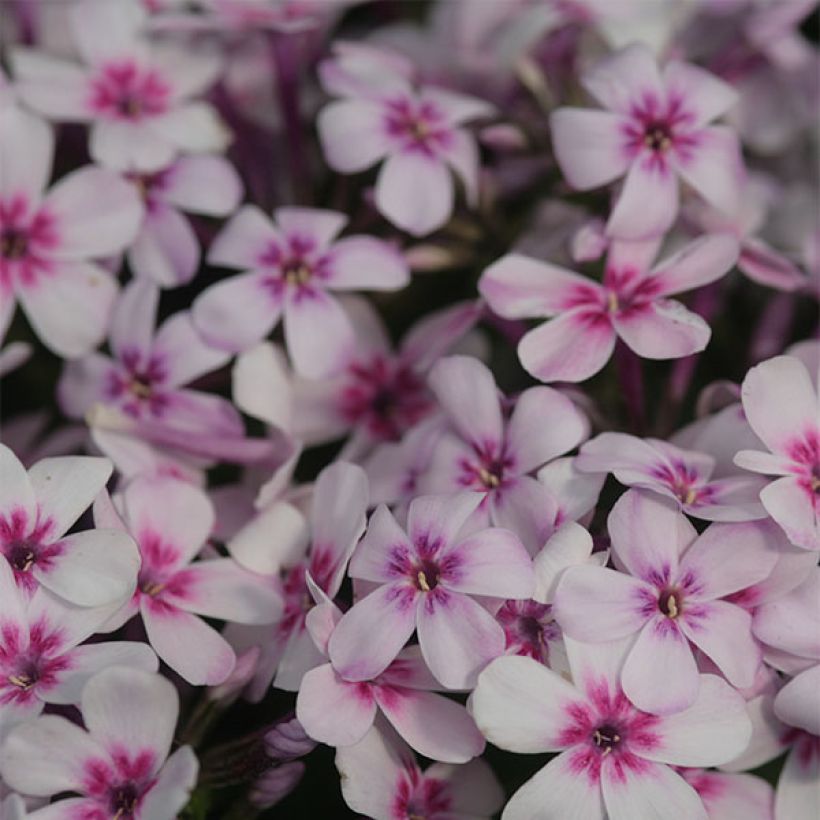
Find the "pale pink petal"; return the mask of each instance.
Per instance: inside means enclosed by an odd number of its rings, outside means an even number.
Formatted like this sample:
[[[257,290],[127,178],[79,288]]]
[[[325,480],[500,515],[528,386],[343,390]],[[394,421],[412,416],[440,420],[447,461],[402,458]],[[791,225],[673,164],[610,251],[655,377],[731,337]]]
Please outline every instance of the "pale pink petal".
[[[264,274],[252,272],[234,276],[208,288],[193,301],[192,314],[196,328],[208,344],[233,352],[247,349],[268,335],[278,322],[283,309],[283,303],[266,288]]]
[[[419,643],[425,660],[431,671],[444,686],[456,689],[474,687],[477,675],[490,661],[503,653],[505,644],[503,629],[483,607],[467,596],[459,593],[441,592],[437,590],[426,595],[420,602],[417,615]]]
[[[137,355],[139,360],[143,361],[148,357],[155,329],[159,297],[159,289],[153,282],[134,278],[121,292],[112,317],[112,324],[109,340],[110,347],[115,356],[122,361],[125,357]]]
[[[504,656],[491,662],[481,673],[471,699],[471,711],[478,726],[490,742],[501,748],[520,753],[555,752],[565,747],[564,732],[572,723],[571,709],[583,703],[583,697],[577,689],[561,676],[531,658],[519,656]]]
[[[116,530],[95,529],[76,533],[66,536],[60,540],[61,553],[53,558],[47,567],[33,566],[32,573],[39,583],[60,597],[80,606],[96,607],[125,601],[135,590],[139,565],[139,554],[132,538],[126,533]]]
[[[639,752],[642,757],[673,765],[710,767],[728,763],[745,750],[751,737],[752,727],[743,697],[724,680],[714,675],[701,675],[696,699],[690,707],[664,717],[655,732],[656,742],[643,746]],[[673,677],[671,667],[667,667],[669,683]],[[654,663],[660,665],[663,659],[657,658]]]
[[[586,190],[604,185],[624,175],[629,167],[629,155],[624,134],[624,118],[608,111],[572,108],[559,108],[550,115],[550,126],[556,159],[564,176],[572,187],[579,190]]]
[[[816,428],[818,413],[818,399],[807,369],[798,358],[786,356],[778,356],[764,362],[749,370],[742,384],[742,395],[744,412],[754,431],[772,452],[778,454],[787,454],[791,442],[804,431]],[[778,397],[774,404],[773,397]]]
[[[436,359],[443,355],[455,345],[472,329],[483,313],[483,307],[480,300],[475,299],[457,303],[441,310],[430,312],[413,324],[401,341],[401,356],[423,371],[429,368]]]
[[[538,380],[546,382],[561,381],[579,382],[584,381],[602,369],[610,357],[615,346],[616,336],[608,318],[598,311],[585,308],[578,308],[569,311],[528,332],[518,343],[518,355],[523,367]]]
[[[656,162],[654,157],[641,153],[629,169],[616,203],[607,223],[607,234],[620,239],[639,240],[665,233],[673,223],[678,213],[679,201],[677,177],[669,165]],[[646,207],[650,201],[653,207]]]
[[[820,756],[813,754],[800,754],[801,749],[794,749],[787,758],[779,779],[775,797],[775,820],[814,820],[820,800]]]
[[[318,113],[317,127],[325,158],[332,169],[344,173],[355,173],[369,168],[385,156],[388,150],[388,139],[383,123],[383,108],[380,104],[366,100],[344,100],[331,102]]]
[[[586,474],[579,471],[574,464],[576,458],[564,457],[547,464],[537,472],[537,480],[546,487],[557,503],[558,507],[558,523],[580,520],[595,507],[605,479],[603,475]]]
[[[574,463],[576,468],[584,472],[614,473],[621,483],[629,485],[636,484],[656,488],[659,482],[656,476],[658,469],[667,466],[663,454],[647,440],[623,433],[613,432],[603,432],[591,440],[584,443]]]
[[[151,208],[139,234],[128,251],[129,266],[136,275],[155,282],[162,287],[176,287],[190,282],[198,269],[200,257],[199,243],[189,220],[176,210],[158,201]]]
[[[346,215],[337,211],[315,208],[308,208],[296,206],[289,206],[276,209],[273,214],[275,222],[284,235],[290,238],[297,238],[312,242],[318,249],[325,249],[343,229],[348,220]]]
[[[485,745],[484,738],[463,706],[443,696],[431,693],[398,688],[376,686],[374,690],[375,699],[387,719],[402,737],[415,751],[431,759],[453,763],[463,763],[482,753]]]
[[[511,319],[553,315],[571,307],[578,297],[586,295],[590,301],[605,300],[599,283],[557,266],[514,253],[504,256],[484,271],[479,282],[479,291],[496,314]]]
[[[184,43],[177,40],[158,37],[151,40],[151,63],[169,79],[171,87],[171,99],[176,102],[191,97],[202,96],[219,77],[225,67],[218,50],[213,42],[207,44],[207,38],[203,38],[204,42]]]
[[[739,688],[752,687],[761,664],[762,656],[761,649],[751,632],[752,622],[751,615],[740,607],[721,601],[713,601],[707,604],[699,603],[692,605],[696,615],[690,618],[685,610],[679,619],[681,631],[714,662],[730,683]]]
[[[502,443],[503,427],[500,403],[500,395],[491,371],[480,360],[467,356],[450,356],[437,362],[430,371],[428,382],[451,423],[460,434],[478,450],[497,454]]]
[[[171,163],[176,152],[173,145],[153,130],[145,123],[122,121],[97,120],[91,126],[89,134],[89,152],[92,158],[103,166],[122,172],[133,170],[144,173],[150,173],[160,170]]]
[[[421,236],[431,233],[445,224],[453,211],[454,186],[447,166],[441,162],[417,152],[394,154],[387,159],[378,175],[375,192],[377,209],[392,223],[414,236]]]
[[[407,519],[407,530],[413,544],[417,545],[422,542],[431,545],[437,542],[438,549],[445,549],[452,544],[461,529],[475,511],[483,498],[482,494],[469,492],[446,496],[418,496],[410,503]]]
[[[84,61],[93,65],[114,58],[121,58],[139,53],[139,34],[146,21],[146,14],[142,7],[128,5],[116,10],[109,6],[97,7],[93,0],[85,0],[75,4],[68,16],[68,22],[78,50]]]
[[[445,113],[448,123],[456,125],[476,119],[491,116],[495,111],[494,107],[485,100],[469,95],[454,92],[448,89],[431,86],[426,86],[420,90],[418,97],[422,100],[428,101]]]
[[[79,792],[84,781],[84,764],[91,759],[105,759],[105,752],[101,745],[80,727],[64,718],[54,715],[46,715],[15,727],[9,734],[0,750],[0,771],[7,784],[12,788],[29,795],[48,797],[59,792]]]
[[[778,290],[791,292],[802,289],[806,284],[806,277],[799,267],[785,255],[768,246],[766,242],[756,237],[745,237],[742,244],[737,264],[738,269],[755,282]]]
[[[227,544],[228,551],[235,560],[246,568],[261,575],[276,575],[287,566],[292,566],[303,557],[310,539],[310,530],[305,516],[295,507],[285,501],[277,501],[246,523]],[[270,533],[276,533],[276,538],[271,540]]]
[[[297,628],[291,635],[279,660],[273,684],[275,688],[293,692],[298,692],[305,674],[312,669],[323,664],[327,659],[316,647],[311,636],[307,630]]]
[[[647,602],[652,603],[654,589],[646,583],[630,576],[610,569],[588,565],[568,567],[563,573],[556,587],[553,606],[555,616],[564,631],[576,640],[593,642],[615,640],[637,633],[652,615],[646,612]]]
[[[451,807],[454,812],[472,817],[498,813],[504,803],[504,793],[490,766],[480,757],[465,765],[457,765],[437,763],[426,769],[425,774],[428,778],[445,780],[448,784],[451,798]]]
[[[347,315],[335,299],[320,289],[301,292],[289,292],[284,310],[284,332],[287,348],[296,372],[309,379],[318,379],[336,373],[349,358],[355,344],[355,332]]]
[[[531,472],[548,461],[571,450],[585,438],[589,430],[589,424],[585,416],[568,397],[549,387],[536,387],[525,391],[519,396],[509,422],[506,436],[508,451],[515,459],[514,469],[520,474]]]
[[[169,477],[137,477],[126,488],[123,495],[126,519],[130,530],[140,544],[153,538],[160,538],[165,549],[163,568],[170,571],[181,567],[188,563],[202,547],[213,529],[214,513],[210,500],[202,490],[185,482]]]
[[[660,102],[664,96],[663,82],[654,56],[649,48],[643,43],[634,43],[597,63],[592,70],[583,75],[582,84],[595,99],[605,107],[626,114],[631,113],[634,103],[646,99],[650,99]]]
[[[284,430],[291,430],[292,408],[291,385],[291,375],[284,355],[280,347],[267,342],[262,342],[256,346],[240,354],[237,358],[232,371],[232,388],[233,400],[237,407],[245,413]]]
[[[650,274],[650,281],[659,287],[658,295],[669,295],[696,288],[717,280],[730,270],[737,260],[739,252],[738,240],[731,234],[725,233],[706,236],[688,244],[674,255],[661,262]]]
[[[16,511],[24,517],[27,528],[32,528],[37,514],[36,498],[25,467],[10,448],[4,444],[0,443],[0,516],[9,521]]]
[[[37,112],[57,121],[87,121],[92,119],[93,113],[88,103],[89,79],[87,71],[76,64],[35,49],[18,47],[10,49],[10,60],[15,78],[14,91],[24,103]]]
[[[745,173],[738,134],[728,126],[709,126],[695,133],[697,144],[693,149],[675,153],[675,165],[682,178],[710,204],[727,214],[736,214],[744,183]]]
[[[161,198],[184,211],[205,214],[212,216],[222,216],[232,213],[237,207],[242,198],[243,187],[241,179],[231,163],[222,156],[200,155],[180,157],[169,170],[162,187]]]
[[[439,157],[446,161],[461,182],[464,189],[465,199],[469,207],[475,208],[478,203],[480,162],[479,150],[473,135],[462,130],[456,130],[450,133],[450,138],[447,143],[439,149]]]
[[[351,236],[336,242],[330,252],[330,275],[327,281],[329,288],[345,290],[350,289],[391,290],[400,288],[406,285],[410,279],[408,264],[400,252],[390,244],[369,236]]]
[[[665,715],[686,709],[694,703],[698,695],[699,679],[698,670],[689,644],[675,623],[659,613],[644,626],[624,664],[622,676],[622,684],[625,694],[640,710],[656,714]]]
[[[779,719],[791,726],[795,726],[816,736],[820,736],[820,711],[817,707],[817,694],[820,690],[820,665],[816,665],[797,675],[778,692],[774,702],[774,710]]]
[[[359,742],[373,725],[377,710],[371,686],[346,682],[335,672],[332,665],[326,663],[307,672],[302,679],[296,703],[296,716],[307,734],[313,739],[331,746],[350,746]]]
[[[536,555],[533,563],[536,581],[533,599],[543,603],[554,603],[555,593],[559,579],[568,567],[584,563],[591,557],[593,549],[593,541],[588,531],[574,521],[568,521],[557,529]]]
[[[190,313],[186,311],[174,314],[158,330],[153,347],[153,352],[162,356],[165,378],[164,382],[167,386],[175,387],[189,383],[200,376],[217,369],[227,362],[230,357],[227,352],[215,349],[205,344],[195,327]]]
[[[44,806],[37,810],[36,820],[74,820],[78,817],[93,816],[99,807],[99,803],[95,799],[85,798],[67,798]],[[33,815],[25,813],[21,800],[20,816],[12,814],[10,820],[25,820]]]
[[[391,560],[394,551],[410,556],[412,548],[408,537],[385,505],[381,504],[371,516],[364,536],[354,551],[350,564],[350,573],[352,577],[379,583],[389,583],[399,578],[399,572]]]
[[[804,576],[804,580],[785,594],[758,607],[754,614],[754,632],[759,639],[769,645],[802,657],[820,659],[820,608],[816,605],[820,597],[820,570],[813,561],[812,566]]]
[[[725,522],[733,522],[756,521],[766,517],[765,509],[759,499],[759,494],[765,483],[765,478],[751,476],[747,478],[743,477],[713,480],[708,483],[708,497],[704,500],[698,500],[686,510],[689,514],[708,521]]]
[[[679,512],[676,504],[670,500],[637,490],[628,490],[616,503],[609,516],[607,524],[615,555],[631,574],[653,583],[668,581],[675,577],[681,552],[695,540],[696,532],[686,518]]]
[[[601,769],[601,788],[609,820],[630,820],[653,817],[659,820],[674,820],[679,817],[694,820],[708,820],[707,812],[699,795],[682,777],[667,766],[641,761],[633,767],[604,760]]]
[[[246,570],[229,558],[216,558],[194,563],[185,570],[183,586],[177,595],[171,588],[162,598],[171,605],[202,616],[238,623],[257,624],[273,623],[281,614],[283,606],[281,598],[267,579]]]
[[[54,136],[52,128],[44,121],[16,107],[5,107],[0,122],[0,165],[3,169],[3,177],[0,183],[0,189],[5,197],[24,195],[30,207],[37,204],[51,174],[54,148]]]
[[[140,609],[149,643],[163,661],[189,683],[195,686],[216,685],[224,681],[235,667],[236,659],[234,651],[224,638],[200,618],[184,611],[154,606],[152,602],[143,602]]]
[[[156,782],[145,796],[140,807],[141,820],[163,820],[170,814],[178,816],[190,799],[190,795],[196,784],[199,765],[191,746],[182,746],[172,754],[160,771]]]
[[[121,747],[150,751],[154,756],[151,775],[157,771],[170,750],[179,710],[179,697],[173,684],[162,676],[140,670],[113,667],[99,673],[84,687],[80,707],[84,722],[91,736],[109,750]]]
[[[559,818],[563,820],[606,820],[607,816],[604,807],[600,786],[585,775],[585,752],[571,749],[562,753],[552,760],[518,789],[507,802],[503,815],[504,820],[532,820],[536,818]]]
[[[776,480],[761,491],[760,497],[765,509],[780,526],[793,544],[807,550],[820,551],[820,501],[817,492],[813,493],[796,478],[786,477]]]
[[[386,669],[415,630],[417,594],[414,589],[402,584],[390,584],[379,588],[355,604],[343,617],[334,631],[328,645],[329,656],[334,666],[345,679],[354,681],[371,679]]]
[[[152,119],[150,123],[151,130],[179,150],[187,153],[220,152],[227,148],[232,138],[231,133],[213,106],[197,100],[172,109],[166,113]]]
[[[232,268],[251,269],[259,267],[261,263],[261,258],[270,247],[279,244],[281,236],[267,215],[254,205],[243,205],[212,242],[208,254],[208,260],[210,264]]]
[[[0,650],[5,656],[9,649],[9,642],[23,651],[26,647],[29,639],[29,623],[23,599],[17,586],[14,574],[6,558],[3,555],[0,559],[0,592],[3,602],[3,609],[0,615]]]
[[[792,471],[793,466],[791,460],[785,455],[775,455],[771,453],[754,450],[740,450],[733,457],[733,463],[744,469],[768,475],[789,475]]]
[[[52,275],[20,290],[18,295],[24,312],[43,343],[54,352],[66,358],[75,358],[91,352],[105,337],[118,289],[116,283],[107,271],[97,265],[81,262],[62,262],[53,265]]]
[[[671,62],[664,67],[663,76],[669,98],[681,100],[686,111],[694,115],[692,125],[701,126],[726,113],[738,99],[738,93],[732,86],[710,73],[692,64],[677,62]]]
[[[181,444],[183,448],[189,441],[193,455],[204,451],[200,447],[208,444],[207,436],[223,436],[227,438],[241,438],[244,432],[244,426],[240,415],[231,402],[221,396],[185,388],[177,389],[166,392],[164,410],[169,427],[166,431],[158,424],[158,443],[168,440],[174,446],[174,433],[178,432],[195,434],[187,439],[182,435]],[[259,445],[273,453],[273,441],[261,439],[245,440],[252,447]],[[219,445],[226,442],[215,442],[218,452],[229,452],[229,448],[225,450],[219,450]],[[205,434],[203,442],[198,441],[196,437],[198,433]],[[164,432],[171,432],[167,440],[161,436]]]
[[[699,793],[710,818],[720,818],[720,820],[773,820],[774,791],[771,785],[761,778],[751,775],[698,770],[682,771],[683,776]]]
[[[50,518],[53,523],[48,535],[55,539],[64,534],[91,505],[98,494],[105,486],[112,473],[112,463],[106,458],[71,456],[62,456],[39,460],[30,470],[28,475],[36,497],[41,518]]]
[[[503,488],[487,494],[490,504],[490,522],[495,526],[505,528],[517,534],[527,551],[532,555],[542,548],[554,529],[559,512],[555,499],[546,487],[531,476],[522,476],[514,479],[505,480]]]

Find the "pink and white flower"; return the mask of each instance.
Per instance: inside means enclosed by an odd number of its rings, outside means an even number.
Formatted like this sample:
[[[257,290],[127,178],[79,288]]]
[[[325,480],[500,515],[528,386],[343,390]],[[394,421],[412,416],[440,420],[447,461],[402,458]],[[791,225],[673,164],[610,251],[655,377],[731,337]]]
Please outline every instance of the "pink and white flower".
[[[760,499],[766,510],[782,528],[792,543],[804,549],[820,551],[820,406],[816,384],[804,363],[794,356],[779,356],[759,364],[748,372],[742,386],[743,409],[752,428],[770,452],[743,450],[735,456],[735,463],[746,469],[765,474],[780,476],[761,491]]]
[[[169,756],[179,710],[179,698],[173,685],[161,676],[140,670],[113,667],[96,674],[83,689],[80,707],[86,730],[63,717],[52,715],[42,716],[14,728],[0,749],[0,773],[7,782],[23,793],[43,798],[70,791],[80,796],[65,798],[36,814],[43,817],[80,817],[96,820],[112,817],[140,820],[173,820],[185,805],[196,782],[198,762],[190,746],[183,746]]]
[[[649,270],[660,240],[641,242],[613,242],[608,256],[602,285],[555,265],[513,254],[504,257],[485,270],[478,287],[492,309],[503,318],[556,317],[527,333],[518,344],[519,359],[526,370],[541,381],[583,381],[598,372],[610,358],[618,338],[641,357],[652,359],[680,358],[705,349],[712,331],[702,318],[667,296],[708,284],[723,276],[738,258],[738,241],[726,233],[697,239]]]
[[[370,520],[366,534],[351,560],[350,576],[379,585],[357,603],[342,618],[328,641],[330,661],[342,677],[351,681],[370,680],[384,671],[417,629],[422,655],[436,679],[449,688],[470,688],[481,668],[505,650],[504,630],[473,595],[518,599],[530,599],[534,584],[532,562],[517,534],[501,528],[478,529],[463,527],[482,501],[479,493],[464,493],[453,496],[419,496],[410,503],[406,533],[385,506],[378,507]]]
[[[0,443],[0,551],[13,571],[17,586],[29,597],[41,587],[75,606],[94,607],[115,604],[131,595],[136,583],[140,560],[134,542],[129,536],[116,530],[99,528],[65,535],[104,487],[113,469],[108,459],[70,456],[43,459],[32,466],[28,472],[9,448]]]
[[[150,644],[163,661],[186,680],[195,685],[213,685],[223,682],[233,670],[236,660],[234,650],[220,633],[203,621],[202,617],[252,624],[272,623],[282,612],[282,601],[276,591],[229,558],[212,558],[194,561],[213,529],[214,513],[207,495],[194,486],[171,478],[146,477],[133,479],[116,499],[118,509],[103,497],[95,505],[95,520],[128,530],[137,542],[142,559],[137,588],[133,596],[107,623],[107,630],[118,628],[136,614],[140,615]]]
[[[428,234],[444,225],[453,213],[454,187],[451,172],[455,172],[464,186],[468,205],[475,206],[478,195],[479,155],[474,137],[462,126],[469,121],[490,116],[494,108],[478,98],[431,86],[414,87],[403,60],[393,55],[373,56],[346,67],[343,51],[321,67],[321,76],[327,92],[343,98],[329,104],[318,113],[317,128],[327,162],[336,171],[347,174],[361,172],[383,161],[375,185],[375,203],[380,213],[397,226],[415,236]]]
[[[591,820],[625,820],[653,816],[663,820],[706,820],[708,815],[697,792],[672,767],[708,767],[727,762],[744,750],[752,733],[743,698],[718,676],[701,675],[697,699],[684,711],[663,717],[640,711],[623,692],[619,682],[625,647],[622,641],[585,645],[566,639],[572,682],[528,657],[498,657],[481,674],[471,700],[471,710],[481,731],[496,746],[520,753],[561,752],[509,799],[502,820],[521,820],[536,817],[546,820],[563,820],[569,816]]]
[[[129,173],[124,176],[134,186],[144,202],[145,214],[139,233],[129,249],[127,256],[130,268],[135,275],[153,280],[161,287],[176,287],[190,282],[199,267],[200,259],[200,243],[190,222],[183,216],[182,212],[214,216],[226,216],[235,210],[241,199],[243,188],[240,177],[227,159],[215,155],[182,156],[166,167],[150,173]]]
[[[338,747],[355,745],[369,732],[380,711],[402,738],[417,752],[431,759],[453,763],[463,763],[480,754],[484,748],[484,740],[464,706],[431,691],[442,688],[432,676],[420,654],[419,646],[405,648],[384,671],[371,680],[351,682],[346,680],[328,663],[316,667],[305,674],[299,689],[296,706],[297,717],[308,735],[321,742]],[[307,617],[307,626],[317,647],[326,656],[328,639],[343,614],[329,600],[310,610]]]
[[[422,772],[410,751],[385,722],[380,721],[355,745],[337,749],[336,764],[341,777],[342,793],[347,804],[352,810],[375,820],[400,820],[421,816],[429,820],[448,820],[455,817],[473,820],[487,820],[496,813],[503,803],[503,792],[491,769],[483,760],[477,759],[463,765],[435,763]]]
[[[230,135],[211,104],[191,99],[205,92],[217,78],[222,63],[216,54],[169,42],[152,42],[143,35],[144,14],[137,3],[128,1],[114,7],[91,0],[83,0],[73,6],[68,16],[74,40],[84,65],[78,65],[33,49],[16,48],[11,58],[18,96],[25,104],[57,122],[90,122],[89,153],[97,162],[120,171],[153,172],[165,167],[180,153],[219,152],[229,145]]]
[[[700,677],[690,642],[706,654],[735,687],[751,686],[762,658],[760,649],[752,634],[751,614],[726,600],[727,596],[767,577],[778,560],[777,546],[770,540],[765,526],[751,522],[739,524],[713,524],[700,536],[672,502],[655,495],[631,489],[616,503],[607,520],[614,562],[624,572],[593,566],[571,567],[564,572],[556,588],[554,610],[564,633],[574,639],[599,643],[636,636],[623,665],[622,686],[627,696],[640,709],[657,714],[667,714],[689,708],[696,701]]]
[[[672,61],[661,72],[651,51],[644,45],[634,44],[605,59],[582,77],[583,86],[606,110],[559,108],[550,117],[555,156],[569,184],[583,191],[603,186],[625,175],[625,180],[607,224],[607,232],[616,238],[633,240],[644,239],[665,233],[672,225],[679,211],[679,177],[711,204],[728,214],[735,213],[745,176],[738,136],[730,127],[707,124],[728,111],[738,98],[732,87],[699,67]]]
[[[255,206],[244,206],[213,241],[208,256],[209,263],[246,271],[207,289],[194,303],[192,316],[201,334],[210,344],[234,352],[244,350],[267,336],[282,318],[287,349],[297,372],[314,379],[329,375],[341,366],[353,349],[354,332],[349,318],[328,291],[365,289],[390,290],[401,288],[409,281],[409,271],[401,254],[383,241],[362,234],[333,241],[347,222],[347,216],[331,211],[293,207],[279,208],[274,212],[275,224]]]
[[[0,188],[0,339],[4,335],[13,316],[17,301],[43,344],[60,356],[71,358],[89,353],[105,336],[118,287],[108,271],[92,261],[121,251],[135,238],[141,216],[140,200],[130,186],[114,174],[91,166],[71,172],[44,194],[52,169],[54,138],[52,129],[39,118],[11,106],[0,111],[0,164],[4,168]]]
[[[10,725],[36,716],[47,704],[74,704],[79,702],[83,686],[98,671],[112,665],[124,666],[156,672],[158,661],[153,651],[143,643],[116,641],[79,646],[82,642],[96,632],[111,615],[112,607],[75,607],[62,602],[41,587],[30,597],[17,587],[13,571],[5,558],[0,555],[0,593],[3,603],[0,618],[0,733]]]
[[[583,445],[575,463],[580,471],[612,473],[623,484],[656,492],[676,500],[682,511],[694,517],[712,521],[746,521],[764,518],[767,514],[757,498],[763,485],[760,480],[737,476],[712,479],[716,459],[706,453],[684,450],[660,439],[643,439],[621,433],[605,432]]]

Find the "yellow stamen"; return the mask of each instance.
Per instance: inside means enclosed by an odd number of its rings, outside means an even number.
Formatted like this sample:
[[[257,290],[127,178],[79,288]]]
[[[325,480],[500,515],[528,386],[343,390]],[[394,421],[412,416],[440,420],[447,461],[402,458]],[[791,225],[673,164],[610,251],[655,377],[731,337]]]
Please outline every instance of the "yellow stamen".
[[[34,682],[27,675],[12,675],[8,677],[8,681],[13,685],[25,690],[30,689]]]
[[[500,484],[500,480],[497,475],[489,471],[485,468],[481,467],[478,472],[479,478],[484,485],[490,488],[497,488]]]
[[[431,588],[428,583],[425,573],[422,571],[418,571],[417,576],[418,583],[420,588],[425,592],[429,592]]]
[[[697,496],[696,492],[693,488],[689,488],[684,498],[684,503],[690,506],[694,502]]]
[[[669,617],[674,619],[678,616],[679,612],[676,599],[674,595],[670,595],[667,602],[668,616]]]
[[[615,313],[618,309],[618,298],[616,293],[609,291],[607,294],[607,308],[610,313]]]
[[[288,283],[294,285],[302,285],[307,284],[311,277],[311,272],[310,268],[303,264],[293,269],[289,269],[286,273],[285,278]]]
[[[165,585],[161,583],[156,582],[152,582],[143,588],[142,592],[150,596],[154,596],[158,594],[163,589]]]

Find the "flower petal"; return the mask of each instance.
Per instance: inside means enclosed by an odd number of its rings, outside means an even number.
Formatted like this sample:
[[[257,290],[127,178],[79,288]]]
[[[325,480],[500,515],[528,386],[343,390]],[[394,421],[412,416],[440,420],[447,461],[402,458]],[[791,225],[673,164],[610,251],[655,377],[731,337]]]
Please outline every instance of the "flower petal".
[[[773,482],[761,491],[760,497],[764,507],[769,514],[781,527],[789,539],[795,546],[814,551],[820,551],[820,501],[816,492],[812,493],[805,485],[796,478],[784,477]]]
[[[15,513],[24,518],[23,522],[28,528],[32,528],[37,514],[37,504],[34,490],[30,483],[26,469],[11,449],[4,444],[0,443],[0,517],[10,522]]]
[[[607,234],[618,239],[639,240],[650,238],[666,232],[672,225],[678,213],[679,199],[677,176],[668,164],[656,162],[654,157],[643,151],[633,163],[626,176],[624,183],[606,226]],[[647,202],[652,202],[652,208],[647,208]]]
[[[481,503],[483,496],[479,493],[466,492],[447,496],[437,495],[416,496],[410,504],[407,519],[407,530],[411,541],[418,550],[420,544],[441,549],[445,549],[452,544],[459,532]]]
[[[350,573],[352,577],[378,583],[389,583],[401,577],[401,566],[397,566],[397,558],[407,560],[411,553],[412,549],[409,539],[386,505],[381,504],[371,516],[364,536],[354,551],[350,564]]]
[[[358,99],[331,102],[318,113],[317,126],[319,136],[326,159],[331,168],[342,173],[355,173],[367,169],[384,157],[388,149],[388,140],[383,128],[382,105],[371,101]]]
[[[778,692],[774,702],[774,709],[778,718],[791,726],[795,726],[815,736],[820,735],[820,715],[817,708],[817,694],[820,689],[820,663],[797,675]]]
[[[663,77],[669,97],[682,100],[687,112],[694,114],[693,125],[701,126],[719,117],[730,109],[738,100],[738,92],[730,85],[709,72],[692,64],[673,61],[666,65],[663,72]]]
[[[0,165],[3,169],[3,178],[0,184],[4,197],[8,198],[23,195],[30,207],[38,203],[51,173],[54,149],[54,134],[52,128],[41,119],[12,105],[4,108],[0,124]]]
[[[335,243],[329,253],[330,276],[327,281],[330,288],[346,290],[350,289],[391,290],[403,287],[409,282],[410,276],[408,264],[402,254],[390,244],[369,236],[349,236]]]
[[[211,216],[225,216],[235,211],[242,197],[243,188],[241,179],[232,164],[225,157],[210,155],[181,156],[169,170],[163,181],[161,195],[164,200],[186,212],[199,213]]]
[[[646,44],[638,42],[620,50],[597,63],[582,79],[583,86],[597,101],[607,108],[626,114],[630,114],[634,103],[648,98],[658,103],[664,96],[663,82],[654,56]]]
[[[129,265],[136,275],[168,289],[189,283],[198,269],[200,258],[200,246],[189,220],[173,208],[159,202],[154,204],[128,254]]]

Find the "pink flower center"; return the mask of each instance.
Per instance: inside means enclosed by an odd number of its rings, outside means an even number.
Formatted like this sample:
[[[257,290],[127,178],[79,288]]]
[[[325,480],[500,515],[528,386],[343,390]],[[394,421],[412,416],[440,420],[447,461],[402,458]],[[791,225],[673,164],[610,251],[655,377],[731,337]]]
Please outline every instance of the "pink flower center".
[[[33,567],[37,560],[37,544],[29,541],[21,541],[19,542],[13,542],[5,547],[5,552],[6,558],[11,566],[16,572],[25,573],[29,571]]]
[[[19,260],[26,256],[28,251],[28,234],[23,230],[13,227],[4,228],[0,236],[0,256],[10,260]]]
[[[132,817],[140,797],[137,787],[132,783],[129,782],[112,788],[110,798],[110,809],[114,814],[112,820],[124,820]]]
[[[667,588],[662,590],[658,598],[658,608],[662,614],[671,619],[675,619],[680,615],[682,610],[683,596],[679,588]]]
[[[621,729],[609,723],[605,723],[595,728],[592,733],[592,740],[595,746],[600,749],[602,754],[606,755],[610,753],[619,746],[623,738],[623,733]]]
[[[19,283],[26,285],[35,284],[39,275],[50,271],[51,267],[46,257],[58,244],[58,235],[55,229],[55,219],[44,209],[35,210],[25,196],[19,195],[0,201],[0,284],[10,286],[12,273]]]
[[[433,590],[437,587],[441,574],[440,566],[435,562],[429,559],[423,559],[414,566],[415,580],[415,584],[418,589],[424,592],[429,592]]]
[[[131,60],[125,60],[106,64],[92,81],[90,106],[95,113],[105,115],[114,120],[137,122],[149,117],[165,113],[169,108],[171,88],[155,69],[141,67]]]
[[[436,153],[446,145],[451,137],[451,131],[442,113],[433,103],[406,99],[389,102],[385,118],[385,128],[388,135],[398,142],[402,150],[416,150],[431,155]]]
[[[665,152],[672,146],[672,133],[669,123],[661,121],[651,122],[646,124],[644,134],[644,145],[652,151]]]

